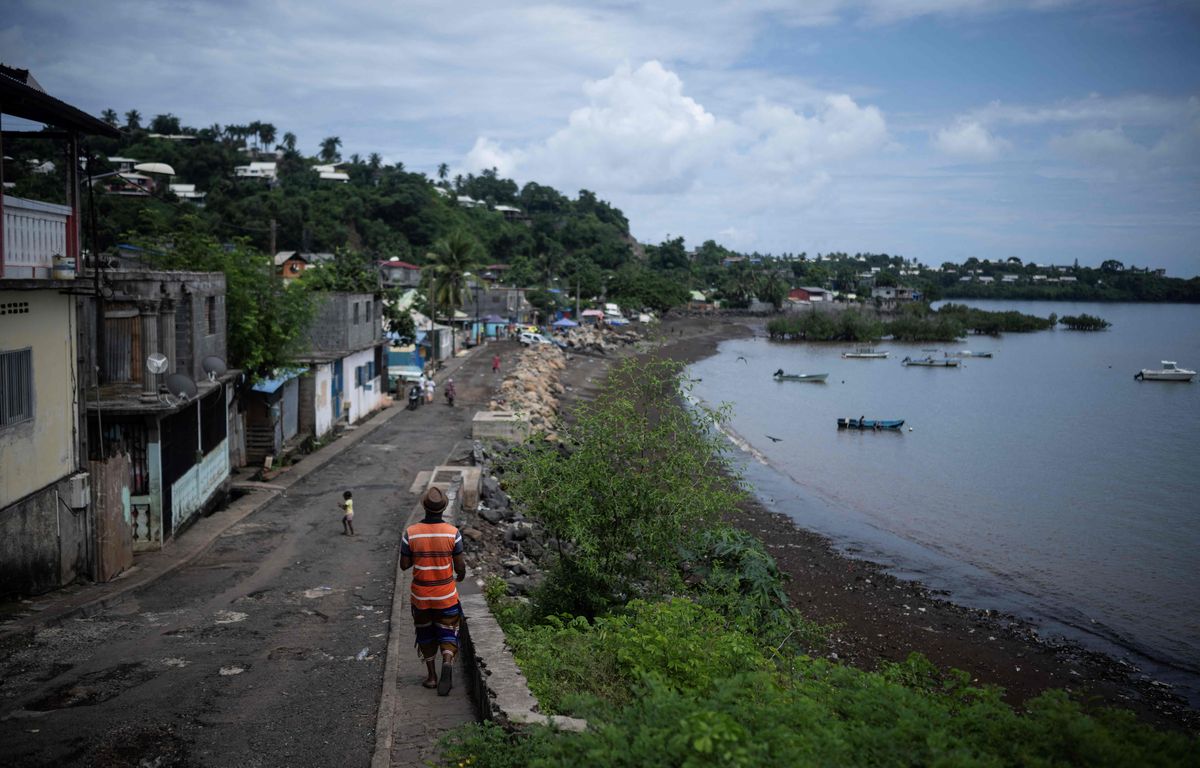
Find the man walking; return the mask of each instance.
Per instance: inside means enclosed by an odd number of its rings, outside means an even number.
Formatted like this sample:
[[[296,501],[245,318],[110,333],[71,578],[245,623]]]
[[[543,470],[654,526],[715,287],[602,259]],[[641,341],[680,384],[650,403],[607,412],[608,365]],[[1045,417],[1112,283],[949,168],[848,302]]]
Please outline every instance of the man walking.
[[[431,487],[422,497],[424,518],[406,530],[402,539],[400,565],[402,570],[414,569],[411,590],[412,615],[416,631],[416,643],[421,657],[427,666],[427,676],[422,685],[426,688],[437,688],[439,697],[448,695],[452,685],[452,665],[458,650],[458,631],[462,613],[455,582],[465,579],[466,567],[461,533],[451,524],[444,522],[443,515],[447,505],[447,495],[437,487]],[[442,657],[441,675],[436,674],[436,661],[439,649]]]

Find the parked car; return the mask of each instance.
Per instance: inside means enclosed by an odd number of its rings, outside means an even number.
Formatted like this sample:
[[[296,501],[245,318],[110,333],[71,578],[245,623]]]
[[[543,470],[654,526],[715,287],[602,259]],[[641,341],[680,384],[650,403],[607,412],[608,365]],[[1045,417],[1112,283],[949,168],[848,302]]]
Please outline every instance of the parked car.
[[[552,340],[538,333],[524,331],[519,334],[518,339],[520,343],[527,346],[533,344],[554,344]]]

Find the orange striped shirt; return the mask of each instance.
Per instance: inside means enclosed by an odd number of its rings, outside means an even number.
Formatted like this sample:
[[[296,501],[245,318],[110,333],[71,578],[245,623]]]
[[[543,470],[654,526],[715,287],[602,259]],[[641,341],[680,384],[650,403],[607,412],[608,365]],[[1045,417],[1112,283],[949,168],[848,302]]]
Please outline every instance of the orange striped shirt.
[[[401,554],[412,558],[414,570],[410,595],[411,603],[418,608],[449,608],[458,603],[453,557],[463,553],[462,535],[455,526],[442,522],[421,522],[411,526],[406,530],[401,542]]]

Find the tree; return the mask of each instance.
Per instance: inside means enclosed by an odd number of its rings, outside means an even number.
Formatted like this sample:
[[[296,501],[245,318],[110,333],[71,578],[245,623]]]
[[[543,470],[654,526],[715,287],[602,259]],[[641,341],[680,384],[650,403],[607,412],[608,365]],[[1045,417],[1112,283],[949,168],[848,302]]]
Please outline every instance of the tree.
[[[437,175],[439,179],[444,182],[447,177],[449,170],[448,164],[443,162],[438,165],[437,170]]]
[[[478,240],[464,230],[458,229],[436,242],[426,257],[427,261],[421,276],[430,280],[430,293],[433,297],[434,309],[445,308],[451,313],[462,304],[462,295],[465,288],[465,273],[475,269],[482,261],[485,254]]]
[[[1100,271],[1108,273],[1116,273],[1125,271],[1125,267],[1121,261],[1110,259],[1102,262],[1100,266]]]
[[[339,149],[342,145],[341,137],[331,136],[322,140],[319,155],[322,161],[326,163],[333,163],[341,160]]]
[[[276,136],[276,127],[270,123],[261,123],[259,127],[259,137],[262,147],[266,148],[271,146],[275,140]]]
[[[116,111],[110,108],[102,111],[102,120],[107,124],[113,127],[116,127],[118,123],[118,115]]]
[[[172,114],[168,113],[156,115],[151,121],[149,125],[149,132],[167,135],[179,134],[181,132],[180,119]]]
[[[284,132],[282,140],[282,145],[285,150],[289,152],[294,152],[296,148],[296,143],[297,139],[294,133],[290,132]]]
[[[141,114],[135,109],[127,111],[125,114],[126,122],[126,128],[131,131],[140,130],[141,128]]]

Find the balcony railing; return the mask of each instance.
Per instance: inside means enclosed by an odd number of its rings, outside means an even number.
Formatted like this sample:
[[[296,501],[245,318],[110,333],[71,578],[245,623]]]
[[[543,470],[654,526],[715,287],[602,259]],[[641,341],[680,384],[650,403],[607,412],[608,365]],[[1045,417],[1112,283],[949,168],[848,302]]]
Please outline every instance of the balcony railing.
[[[69,224],[72,210],[69,206],[25,199],[4,195],[3,200],[3,249],[0,253],[0,279],[46,279],[54,276],[55,259],[72,255]],[[73,257],[70,268],[74,269]]]

